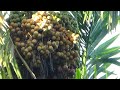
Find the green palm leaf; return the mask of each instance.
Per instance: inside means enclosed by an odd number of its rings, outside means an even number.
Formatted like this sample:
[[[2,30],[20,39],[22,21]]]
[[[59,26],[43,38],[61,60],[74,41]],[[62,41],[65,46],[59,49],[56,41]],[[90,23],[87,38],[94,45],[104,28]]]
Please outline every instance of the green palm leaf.
[[[105,11],[99,11],[101,12],[96,11],[90,12],[92,11],[87,12],[89,11],[77,12],[74,11],[72,12],[74,16],[77,20],[79,26],[78,26],[80,30],[81,36],[81,41],[83,41],[82,44],[86,45],[85,46],[81,45],[81,47],[84,48],[82,52],[84,52],[85,49],[86,51],[86,57],[85,55],[86,61],[88,61],[90,62],[86,64],[87,68],[87,74],[85,76],[89,75],[88,76],[88,78],[94,78],[101,72],[105,72],[105,69],[109,67],[111,64],[112,63],[119,65],[119,62],[115,60],[114,61],[109,59],[110,57],[115,55],[119,53],[120,51],[119,52],[120,47],[119,46],[117,47],[108,48],[108,46],[109,46],[116,40],[119,35],[119,34],[111,38],[107,41],[101,44],[97,47],[96,47],[103,38],[107,35],[108,31],[110,31],[114,28],[116,27],[118,20],[118,12],[116,11],[109,11],[111,12]],[[113,73],[107,73],[108,76],[112,74]],[[90,25],[90,26],[87,24],[88,22]],[[107,66],[106,67],[106,68],[103,67]],[[83,69],[85,68],[80,68]],[[81,44],[81,42],[79,43]],[[104,60],[105,59],[107,60]],[[105,79],[105,76],[104,77]]]
[[[9,36],[9,32],[7,28],[7,26],[5,22],[5,20],[3,24],[2,22],[2,27],[3,27],[0,31],[1,31],[0,34],[1,32],[1,37],[3,40],[3,44],[0,44],[1,49],[0,50],[1,53],[0,54],[2,54],[0,58],[1,58],[2,66],[0,72],[2,73],[0,73],[2,77],[0,78],[3,79],[8,79],[6,78],[11,79],[13,79],[14,76],[11,70],[12,70],[10,66],[12,63],[12,68],[14,69],[15,73],[16,74],[18,79],[21,79],[22,78],[20,73],[19,68],[15,68],[17,67],[17,62],[13,61],[14,59],[15,61],[14,57],[12,47],[13,49],[13,45],[11,43]],[[1,10],[1,16],[4,18],[6,16],[7,12],[6,12],[3,14]]]

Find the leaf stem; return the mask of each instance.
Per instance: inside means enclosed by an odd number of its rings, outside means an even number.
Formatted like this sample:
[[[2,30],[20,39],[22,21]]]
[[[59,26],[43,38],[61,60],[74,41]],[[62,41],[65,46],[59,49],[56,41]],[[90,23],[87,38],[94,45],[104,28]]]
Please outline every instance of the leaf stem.
[[[15,49],[21,60],[31,75],[33,79],[37,79],[35,75],[31,70],[27,63],[26,62],[19,53],[19,52],[16,47],[15,48]],[[14,46],[15,46],[13,42],[10,36],[10,39]]]

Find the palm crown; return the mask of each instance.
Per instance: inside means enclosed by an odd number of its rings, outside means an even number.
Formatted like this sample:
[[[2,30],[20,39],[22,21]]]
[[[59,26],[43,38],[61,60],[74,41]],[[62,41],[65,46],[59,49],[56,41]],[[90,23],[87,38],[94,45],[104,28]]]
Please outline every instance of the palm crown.
[[[105,42],[98,45],[101,40],[112,30],[116,28],[116,26],[119,22],[120,17],[119,16],[119,11],[60,11],[60,13],[61,15],[66,14],[70,15],[71,17],[75,22],[71,25],[67,25],[68,28],[72,28],[74,33],[76,33],[80,35],[77,45],[79,50],[79,59],[78,66],[76,69],[74,77],[76,79],[95,79],[98,75],[98,74],[102,72],[106,73],[107,74],[101,77],[102,78],[106,78],[110,75],[115,73],[106,70],[111,64],[115,64],[119,66],[120,64],[117,60],[119,60],[120,58],[120,57],[111,57],[119,53],[120,46],[109,48],[110,45],[116,40],[119,35],[119,34],[111,38]],[[1,66],[0,71],[0,78],[4,78],[3,79],[7,78],[11,79],[13,78],[17,78],[21,79],[23,76],[21,75],[21,71],[14,54],[14,48],[17,50],[13,43],[13,42],[10,36],[10,32],[9,32],[7,23],[4,21],[6,21],[5,17],[7,14],[7,12],[4,13],[4,15],[2,11],[0,13],[1,17],[0,18],[0,29],[1,27],[0,34],[0,62]],[[22,62],[25,66],[33,78],[36,78],[34,74],[29,66],[21,56],[21,55],[18,56],[21,58]]]

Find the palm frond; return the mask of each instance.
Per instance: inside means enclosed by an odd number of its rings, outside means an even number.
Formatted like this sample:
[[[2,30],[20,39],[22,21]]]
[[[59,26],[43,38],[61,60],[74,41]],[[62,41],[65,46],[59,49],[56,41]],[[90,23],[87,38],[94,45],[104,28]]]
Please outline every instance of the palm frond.
[[[0,16],[1,16],[3,21],[1,23],[1,31],[0,29],[1,33],[0,31],[1,37],[3,39],[3,43],[1,45],[0,43],[0,48],[1,54],[0,52],[1,56],[0,54],[1,58],[0,56],[1,60],[1,71],[0,69],[1,75],[2,77],[0,78],[7,79],[8,78],[9,79],[13,79],[14,77],[12,69],[13,68],[15,72],[15,74],[16,74],[18,79],[21,79],[22,77],[20,72],[16,61],[15,62],[16,59],[14,57],[13,52],[14,54],[13,48],[14,48],[12,44],[11,43],[9,36],[9,29],[8,31],[7,26],[4,18],[7,13],[6,11],[3,15],[2,11],[1,10],[1,15]],[[12,68],[11,67],[12,64]]]
[[[114,61],[108,58],[119,53],[119,51],[120,47],[106,48],[114,42],[119,35],[117,35],[114,37],[103,43],[98,46],[99,42],[106,36],[108,32],[115,28],[118,23],[119,19],[118,18],[118,11],[83,11],[77,12],[73,11],[70,13],[73,13],[74,17],[77,19],[78,25],[81,35],[81,41],[84,41],[81,43],[82,42],[78,42],[81,44],[81,48],[85,48],[81,51],[84,52],[86,49],[86,54],[85,58],[86,62],[89,61],[89,63],[87,63],[85,67],[87,66],[87,74],[84,76],[88,75],[89,77],[87,78],[93,78],[97,77],[97,76],[100,72],[104,72],[106,68],[107,68],[111,65],[110,64],[105,68],[104,69],[104,64],[106,65],[106,63],[111,63],[109,62],[119,65],[117,61],[115,59]],[[81,53],[81,57],[83,54],[83,53]],[[82,69],[84,69],[83,66]],[[102,65],[101,67],[99,66]],[[110,75],[109,73],[108,76]],[[104,62],[103,61],[104,59]]]

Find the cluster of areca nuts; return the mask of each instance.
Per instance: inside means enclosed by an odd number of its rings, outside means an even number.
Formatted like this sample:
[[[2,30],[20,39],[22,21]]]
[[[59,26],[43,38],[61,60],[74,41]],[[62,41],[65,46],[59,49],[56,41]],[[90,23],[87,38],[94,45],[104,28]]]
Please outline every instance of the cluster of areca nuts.
[[[10,30],[11,37],[14,43],[17,47],[18,51],[20,52],[21,56],[23,56],[27,63],[33,62],[32,63],[33,67],[37,67],[40,68],[40,65],[47,62],[50,69],[51,70],[49,71],[53,73],[51,77],[52,78],[73,78],[73,77],[75,74],[75,70],[77,66],[77,62],[79,59],[79,55],[78,48],[76,48],[76,44],[75,43],[77,40],[79,36],[79,34],[76,34],[71,31],[73,30],[69,30],[64,26],[60,23],[61,18],[59,18],[55,17],[55,13],[53,16],[52,11],[38,11],[31,15],[31,18],[28,18],[25,12],[18,12],[23,14],[21,14],[21,16],[16,14],[18,14],[17,10],[16,12],[12,12],[12,16],[9,18],[9,22],[8,22]]]

